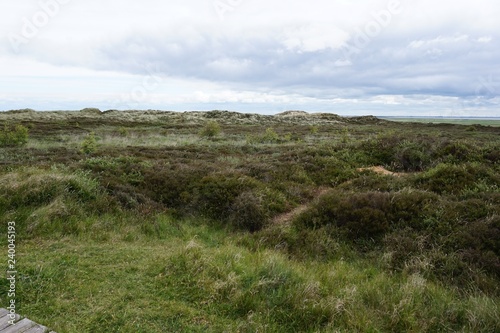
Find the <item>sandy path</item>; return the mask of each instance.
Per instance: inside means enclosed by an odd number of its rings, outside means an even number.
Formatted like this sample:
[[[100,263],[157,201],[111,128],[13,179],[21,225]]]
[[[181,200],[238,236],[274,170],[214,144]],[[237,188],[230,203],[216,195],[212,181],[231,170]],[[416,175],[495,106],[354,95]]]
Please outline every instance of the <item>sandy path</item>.
[[[316,190],[314,194],[314,198],[309,202],[301,205],[288,212],[279,215],[273,218],[272,223],[279,224],[284,224],[289,223],[297,216],[309,208],[312,203],[334,188],[321,187]],[[372,167],[363,168],[359,168],[356,170],[360,172],[364,171],[369,170],[379,174],[385,175],[389,175],[399,177],[403,175],[403,173],[398,173],[392,172],[388,170],[381,166],[374,166]],[[351,182],[350,180],[345,183]]]

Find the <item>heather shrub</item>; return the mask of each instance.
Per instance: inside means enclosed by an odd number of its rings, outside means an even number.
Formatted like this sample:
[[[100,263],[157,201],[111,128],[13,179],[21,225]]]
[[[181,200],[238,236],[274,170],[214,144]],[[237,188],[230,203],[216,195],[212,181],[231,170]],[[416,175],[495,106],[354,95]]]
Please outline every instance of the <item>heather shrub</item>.
[[[440,194],[447,193],[456,194],[463,190],[465,187],[473,185],[477,179],[475,175],[470,173],[464,167],[450,164],[439,164],[439,165],[416,178],[416,185],[420,187],[434,192]]]
[[[379,192],[351,193],[347,194],[336,191],[323,197],[307,211],[298,216],[294,223],[299,227],[318,228],[327,225],[333,225],[340,231],[355,239],[364,238],[377,238],[389,229],[389,213],[390,197],[388,193]]]
[[[227,220],[231,212],[231,209],[238,196],[244,192],[257,188],[259,184],[256,180],[246,176],[238,174],[222,174],[212,174],[204,177],[199,181],[192,185],[192,196],[189,205],[193,211],[196,211],[212,219]]]
[[[458,194],[468,189],[474,189],[480,182],[486,182],[491,185],[500,185],[500,177],[490,169],[483,165],[475,163],[469,163],[461,165],[458,165],[442,163],[415,178],[414,182],[418,187],[432,191],[441,194]]]
[[[158,163],[149,168],[142,169],[144,180],[138,190],[144,193],[153,200],[163,205],[167,208],[182,209],[187,213],[191,209],[187,206],[193,199],[193,195],[191,189],[210,171],[200,167],[192,167],[181,164],[176,164],[166,165],[162,163]]]
[[[260,230],[267,224],[269,217],[269,213],[266,209],[263,197],[252,191],[247,191],[239,194],[234,200],[231,205],[228,220],[231,225],[239,229],[247,230],[252,232]]]
[[[266,129],[265,134],[257,135],[247,135],[246,140],[248,144],[277,144],[284,143],[292,141],[301,141],[301,136],[296,133],[289,133],[280,136],[272,127]]]
[[[457,163],[473,161],[480,161],[482,158],[480,149],[473,145],[464,141],[458,141],[445,141],[440,144],[437,148],[434,154],[435,158],[439,159],[444,162],[451,163]]]
[[[431,192],[409,189],[405,189],[391,194],[391,202],[389,215],[394,228],[404,228],[409,227],[419,230],[425,229],[428,227],[425,223],[426,217],[432,215],[435,210],[439,208],[439,196]]]
[[[455,244],[461,255],[466,261],[482,269],[492,273],[500,278],[500,216],[496,215],[489,218],[474,221],[468,223],[460,229],[454,240]]]
[[[430,147],[428,143],[422,142],[417,142],[405,140],[397,145],[394,152],[392,163],[393,167],[399,170],[410,171],[420,171],[424,169],[431,164],[431,160]]]

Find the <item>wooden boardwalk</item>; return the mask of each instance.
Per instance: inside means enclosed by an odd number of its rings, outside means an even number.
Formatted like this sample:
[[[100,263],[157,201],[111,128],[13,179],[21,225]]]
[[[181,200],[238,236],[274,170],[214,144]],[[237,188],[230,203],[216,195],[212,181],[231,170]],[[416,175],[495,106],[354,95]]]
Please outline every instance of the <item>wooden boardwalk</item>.
[[[9,312],[5,309],[0,309],[0,333],[54,333],[56,332],[50,331],[45,327],[34,322],[26,318],[22,318],[18,315],[16,315],[15,324],[16,325],[12,325],[8,322],[11,320],[9,316]]]

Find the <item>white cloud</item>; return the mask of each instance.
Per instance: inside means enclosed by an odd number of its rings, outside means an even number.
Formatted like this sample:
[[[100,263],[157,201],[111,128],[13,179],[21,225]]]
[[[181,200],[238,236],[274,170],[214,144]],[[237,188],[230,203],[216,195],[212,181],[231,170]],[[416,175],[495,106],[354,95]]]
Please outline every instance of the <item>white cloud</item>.
[[[484,37],[480,37],[477,41],[480,43],[489,43],[494,39],[490,36],[482,36]]]
[[[261,0],[219,1],[228,6],[222,20],[212,0],[144,0],[72,1],[62,4],[54,15],[47,14],[46,6],[61,0],[25,0],[0,3],[0,62],[0,91],[7,96],[0,101],[0,108],[23,107],[23,103],[48,106],[56,100],[74,109],[90,104],[109,105],[126,96],[133,104],[155,107],[174,105],[178,108],[203,105],[206,110],[225,103],[238,108],[279,109],[279,104],[299,108],[350,112],[396,112],[393,108],[400,107],[399,112],[421,112],[425,109],[453,110],[457,104],[466,105],[462,110],[471,111],[474,106],[482,113],[498,114],[500,44],[493,43],[500,33],[500,5],[496,0],[458,1],[361,0],[357,1],[338,0],[334,1],[318,0],[295,2],[277,0],[272,2]],[[15,54],[8,40],[13,33],[27,39]],[[35,19],[45,12],[51,19],[45,24],[37,24]],[[33,23],[38,31],[28,38],[22,34]],[[378,33],[364,37],[368,28]],[[389,10],[399,3],[397,13]],[[158,76],[162,83],[153,84]],[[482,103],[465,103],[475,100]]]
[[[313,24],[307,24],[295,27],[289,27],[284,31],[283,43],[288,50],[303,52],[314,52],[329,49],[337,49],[344,45],[349,38],[349,34],[345,31],[331,24],[319,24],[315,23]]]

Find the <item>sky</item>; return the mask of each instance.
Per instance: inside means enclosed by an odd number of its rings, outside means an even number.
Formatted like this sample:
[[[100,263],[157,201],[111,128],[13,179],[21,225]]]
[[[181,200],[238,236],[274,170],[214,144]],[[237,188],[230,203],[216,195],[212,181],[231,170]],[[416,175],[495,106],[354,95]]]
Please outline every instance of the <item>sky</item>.
[[[281,0],[135,0],[0,0],[0,110],[31,108],[38,110],[78,110],[89,106],[102,109],[152,109],[182,111],[215,109],[270,114],[291,110],[314,112],[329,112],[345,115],[479,117],[500,117],[500,2],[496,0],[412,0],[314,0],[293,2]]]

